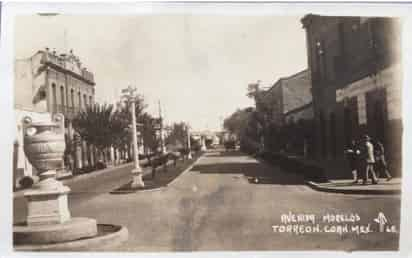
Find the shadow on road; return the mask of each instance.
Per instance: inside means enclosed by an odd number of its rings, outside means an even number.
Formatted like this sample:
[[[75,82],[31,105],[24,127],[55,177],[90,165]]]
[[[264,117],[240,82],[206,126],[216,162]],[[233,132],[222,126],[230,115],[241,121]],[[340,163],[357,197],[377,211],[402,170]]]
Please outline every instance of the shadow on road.
[[[300,185],[304,184],[304,180],[302,176],[295,174],[285,172],[276,167],[266,165],[256,162],[226,162],[222,163],[200,164],[194,166],[191,170],[191,172],[198,172],[204,174],[241,174],[248,178],[249,183],[258,184],[269,184],[292,185]]]
[[[207,157],[238,157],[240,156],[245,157],[249,157],[245,155],[238,151],[230,151],[220,150],[218,151],[217,151],[209,153],[206,154]]]

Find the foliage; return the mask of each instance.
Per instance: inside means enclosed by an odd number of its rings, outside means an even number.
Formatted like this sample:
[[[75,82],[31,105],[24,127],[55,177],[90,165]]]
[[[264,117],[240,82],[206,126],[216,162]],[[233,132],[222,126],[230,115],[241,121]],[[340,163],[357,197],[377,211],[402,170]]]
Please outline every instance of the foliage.
[[[232,134],[236,135],[239,139],[244,132],[246,128],[251,115],[254,111],[254,108],[250,107],[251,108],[240,109],[236,110],[233,114],[224,120],[224,128]]]
[[[151,114],[144,112],[138,119],[138,123],[142,124],[141,129],[144,145],[145,153],[149,152],[156,152],[157,149],[160,143],[159,142],[157,137],[156,136],[156,125],[160,122],[155,118],[150,115]]]
[[[83,110],[73,119],[72,123],[75,130],[80,136],[84,140],[89,143],[94,145],[100,152],[105,148],[109,147],[115,142],[118,135],[118,131],[120,126],[118,125],[114,115],[114,109],[113,105],[109,105],[105,104],[101,105],[97,103],[88,106]]]
[[[175,149],[183,148],[188,145],[187,144],[187,125],[183,122],[179,122],[181,123],[174,123],[170,128],[170,133],[166,139],[165,141],[167,145],[171,145],[171,146],[175,147]]]

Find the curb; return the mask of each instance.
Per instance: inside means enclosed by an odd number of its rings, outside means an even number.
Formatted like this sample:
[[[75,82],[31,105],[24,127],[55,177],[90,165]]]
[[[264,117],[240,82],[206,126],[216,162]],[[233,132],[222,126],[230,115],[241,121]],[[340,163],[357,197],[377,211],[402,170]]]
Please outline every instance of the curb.
[[[192,169],[193,167],[203,155],[202,155],[198,157],[196,161],[187,168],[178,176],[172,180],[172,181],[165,185],[160,187],[147,189],[137,189],[123,190],[119,190],[119,191],[115,189],[115,190],[109,192],[110,194],[117,195],[130,194],[135,193],[154,192],[158,191],[162,191],[166,189],[178,178],[188,171]],[[173,164],[173,161],[168,161],[168,166]],[[148,171],[147,174],[150,174],[151,172],[152,171]]]
[[[172,186],[175,181],[189,171],[199,162],[204,155],[205,154],[201,154],[192,164],[188,167],[178,176],[166,185],[164,188],[171,186]]]
[[[21,252],[46,251],[50,252],[63,251],[73,251],[77,252],[82,251],[109,251],[111,248],[119,246],[128,240],[129,236],[129,232],[127,228],[123,226],[107,224],[97,224],[97,227],[101,230],[105,230],[105,228],[108,228],[110,232],[106,234],[100,235],[93,237],[77,239],[77,240],[63,242],[59,243],[55,243],[34,245],[14,245],[14,251]]]
[[[349,194],[368,195],[396,195],[401,194],[401,189],[397,190],[393,189],[391,190],[371,189],[341,189],[330,187],[321,186],[321,185],[316,183],[312,181],[305,181],[305,184],[311,188],[317,191],[333,193]]]

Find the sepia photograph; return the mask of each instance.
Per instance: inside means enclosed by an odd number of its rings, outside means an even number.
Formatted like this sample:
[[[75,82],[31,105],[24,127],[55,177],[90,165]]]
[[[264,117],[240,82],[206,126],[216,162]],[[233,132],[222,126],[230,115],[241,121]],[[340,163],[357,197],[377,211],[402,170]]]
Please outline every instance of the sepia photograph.
[[[398,251],[400,246],[403,161],[403,118],[402,101],[404,54],[402,47],[404,18],[396,15],[350,15],[346,12],[331,15],[307,5],[306,11],[284,12],[233,12],[229,14],[185,11],[166,11],[132,12],[77,13],[59,7],[54,11],[28,11],[11,16],[12,62],[13,121],[12,158],[12,249],[16,252],[117,252],[179,252],[226,251]]]

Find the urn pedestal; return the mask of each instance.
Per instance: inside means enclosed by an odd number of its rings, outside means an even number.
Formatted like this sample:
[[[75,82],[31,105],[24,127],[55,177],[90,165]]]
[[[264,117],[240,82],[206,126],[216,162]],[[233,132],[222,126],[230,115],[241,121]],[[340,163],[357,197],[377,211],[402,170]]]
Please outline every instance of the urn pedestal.
[[[113,225],[101,225],[97,224],[96,220],[88,218],[71,218],[68,202],[69,187],[63,185],[60,181],[56,180],[56,169],[62,168],[63,156],[65,148],[64,129],[64,117],[60,114],[54,114],[52,122],[33,123],[29,117],[24,118],[23,122],[24,144],[24,151],[30,163],[36,168],[39,178],[39,182],[33,186],[31,190],[24,193],[24,196],[27,200],[27,213],[26,222],[14,225],[13,232],[14,246],[16,250],[99,250],[103,247],[99,245],[99,239],[107,242],[107,238],[111,239],[111,246],[116,245],[127,239],[128,232],[125,228]]]
[[[67,186],[63,186],[59,189],[47,190],[37,190],[26,192],[24,195],[28,202],[28,206],[27,225],[42,225],[49,224],[62,223],[68,221],[71,217],[68,206],[67,194],[71,191]]]

